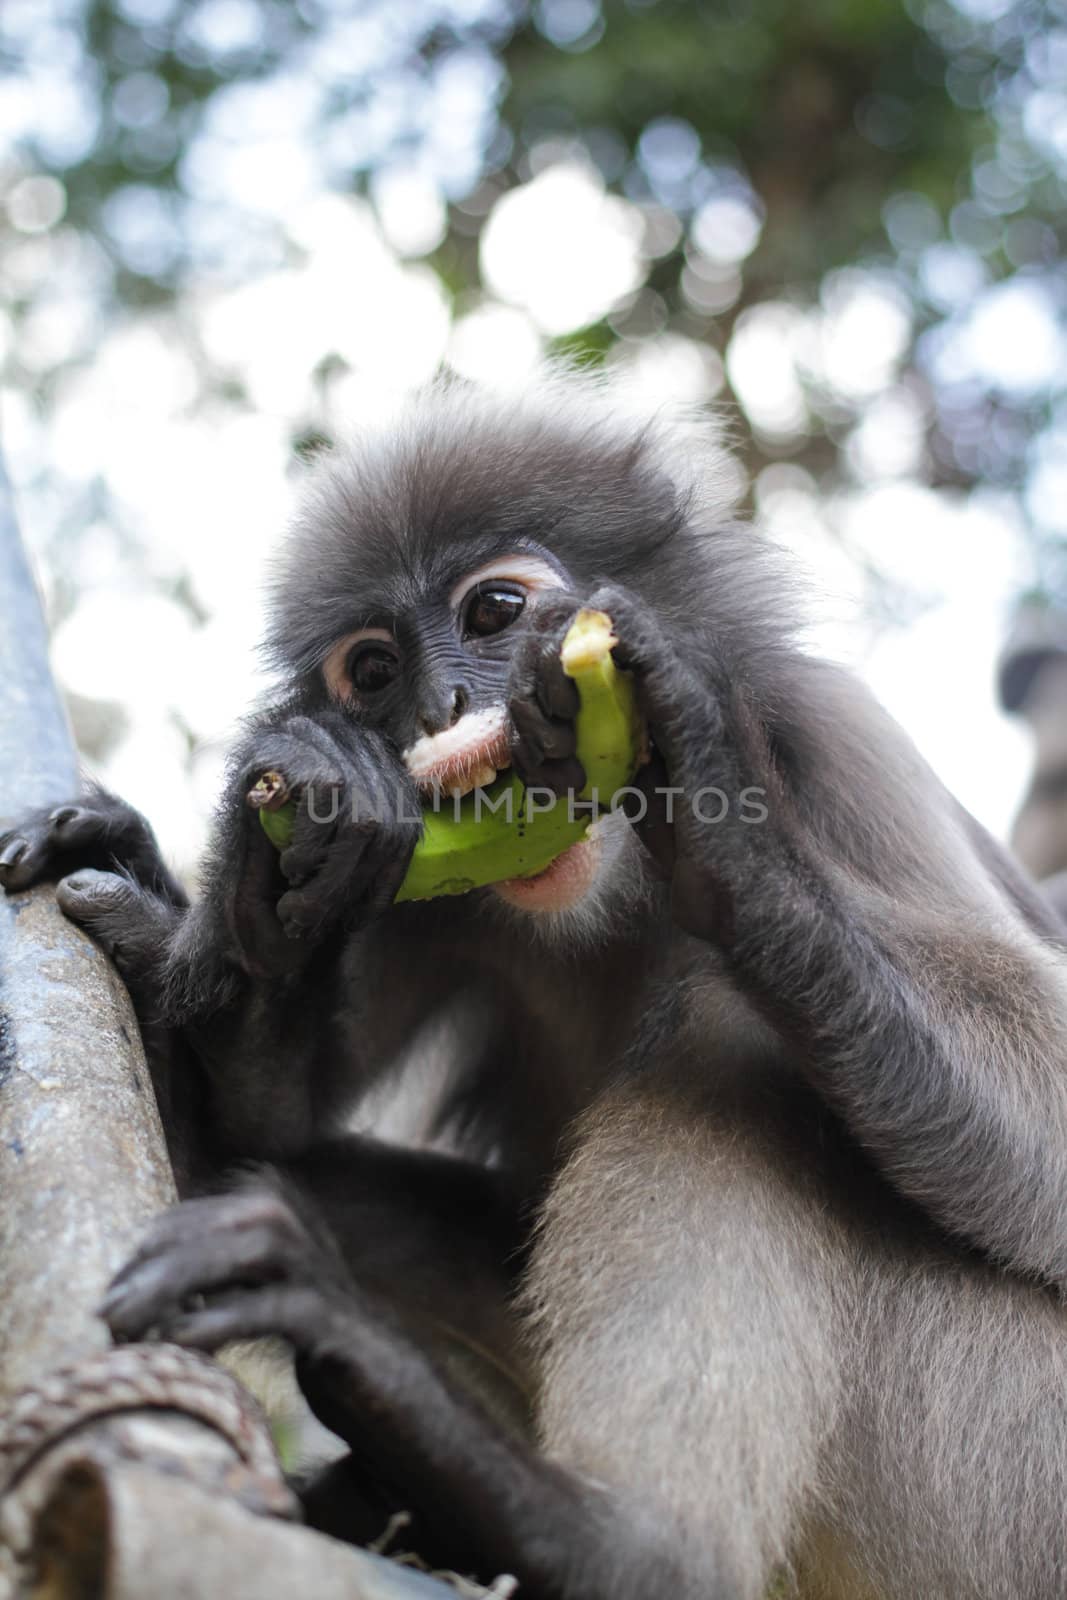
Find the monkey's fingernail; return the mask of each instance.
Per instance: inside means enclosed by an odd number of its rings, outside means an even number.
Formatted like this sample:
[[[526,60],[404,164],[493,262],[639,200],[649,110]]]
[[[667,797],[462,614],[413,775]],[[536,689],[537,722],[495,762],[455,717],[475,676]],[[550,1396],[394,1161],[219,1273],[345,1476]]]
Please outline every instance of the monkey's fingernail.
[[[22,838],[13,838],[0,854],[0,868],[6,868],[16,866],[23,858],[28,848],[28,841]]]
[[[49,821],[53,827],[61,827],[78,817],[78,807],[66,806],[58,808],[50,814]]]

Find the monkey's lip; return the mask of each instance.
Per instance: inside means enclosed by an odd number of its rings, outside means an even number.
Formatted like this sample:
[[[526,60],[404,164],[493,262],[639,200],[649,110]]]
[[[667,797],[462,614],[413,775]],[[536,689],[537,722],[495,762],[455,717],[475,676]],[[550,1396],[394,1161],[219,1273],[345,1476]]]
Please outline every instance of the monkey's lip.
[[[492,707],[485,710],[467,714],[450,727],[432,735],[424,735],[402,754],[405,764],[422,794],[443,793],[455,798],[489,786],[500,771],[511,766],[509,721],[504,707]]]
[[[595,836],[580,840],[566,849],[547,867],[535,875],[502,880],[491,885],[492,890],[509,904],[526,911],[543,912],[564,910],[576,904],[589,890],[596,875],[600,846],[599,839]]]

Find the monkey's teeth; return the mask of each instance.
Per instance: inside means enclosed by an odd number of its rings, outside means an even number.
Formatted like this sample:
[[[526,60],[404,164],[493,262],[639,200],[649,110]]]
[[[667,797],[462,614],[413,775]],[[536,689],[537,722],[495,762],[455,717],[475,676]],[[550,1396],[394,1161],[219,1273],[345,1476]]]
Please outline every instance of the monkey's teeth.
[[[497,775],[497,769],[486,763],[473,768],[462,780],[455,783],[446,791],[451,799],[455,800],[460,799],[472,792],[477,788],[485,788],[494,781]]]

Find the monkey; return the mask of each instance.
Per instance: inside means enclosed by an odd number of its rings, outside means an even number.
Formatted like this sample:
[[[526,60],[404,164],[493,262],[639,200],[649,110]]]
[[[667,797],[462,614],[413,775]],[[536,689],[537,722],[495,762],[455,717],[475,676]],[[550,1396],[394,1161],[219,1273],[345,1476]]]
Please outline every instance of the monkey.
[[[729,460],[715,425],[701,415],[647,410],[598,378],[552,371],[506,394],[443,378],[315,467],[271,584],[268,644],[278,691],[251,716],[233,751],[198,898],[189,905],[158,867],[143,820],[99,790],[25,819],[0,838],[0,879],[9,892],[55,878],[62,908],[115,956],[147,1030],[173,1042],[162,1088],[188,1158],[184,1201],[159,1219],[110,1287],[102,1309],[115,1338],[163,1337],[203,1349],[269,1333],[290,1342],[308,1402],[350,1452],[305,1491],[313,1524],[361,1538],[377,1491],[447,1563],[487,1578],[508,1571],[533,1600],[757,1600],[775,1577],[811,1600],[1053,1600],[1067,1589],[1067,954],[1062,926],[1023,872],[951,796],[853,674],[810,649],[795,582],[778,551],[736,513]],[[558,664],[562,635],[583,605],[607,612],[647,730],[649,755],[627,797],[541,875],[435,900],[396,904],[429,782],[460,791],[510,761],[524,782],[565,796],[580,786],[573,687]],[[437,1038],[447,1070],[432,1120],[439,1146],[403,1147],[350,1128],[351,1110],[423,1052]],[[529,1424],[496,1410],[443,1362],[426,1330],[436,1319],[482,1347],[529,1399]],[[300,798],[291,845],[278,853],[244,799],[265,770],[281,771]],[[204,1193],[205,1175],[248,1160],[259,1164],[233,1188]]]

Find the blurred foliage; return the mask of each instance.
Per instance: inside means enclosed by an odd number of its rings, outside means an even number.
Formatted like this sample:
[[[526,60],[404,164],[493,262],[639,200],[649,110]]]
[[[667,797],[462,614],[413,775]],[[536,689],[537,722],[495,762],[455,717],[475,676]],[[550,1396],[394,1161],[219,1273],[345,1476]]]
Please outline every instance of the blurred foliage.
[[[936,485],[1000,484],[1018,495],[1038,535],[1050,584],[1061,584],[1067,521],[1056,463],[1067,446],[1067,364],[1033,354],[1003,374],[976,355],[973,320],[982,304],[1002,313],[1001,340],[1062,334],[1067,297],[1067,2],[1059,0],[815,0],[535,0],[6,0],[0,12],[0,101],[20,90],[38,98],[0,172],[12,221],[0,250],[0,281],[15,322],[5,381],[48,398],[73,364],[91,360],[101,325],[133,307],[171,310],[205,395],[242,404],[240,374],[219,369],[201,345],[187,299],[207,282],[239,283],[300,256],[301,245],[263,202],[242,207],[241,138],[256,138],[264,89],[298,110],[276,140],[300,145],[328,188],[357,191],[397,163],[418,164],[448,201],[447,228],[427,257],[460,313],[482,298],[478,245],[499,198],[556,162],[585,161],[645,219],[644,283],[588,326],[559,336],[560,346],[596,358],[667,330],[721,353],[724,379],[751,425],[750,474],[784,458],[827,484],[905,471]],[[91,245],[77,260],[96,319],[58,350],[20,336],[49,289],[20,253],[43,230]],[[864,319],[846,320],[849,302],[871,292],[904,330],[873,382],[836,377],[829,343],[864,336]],[[738,382],[741,328],[786,341],[795,397],[776,414]],[[292,419],[295,438],[315,439],[327,425],[313,399],[342,357],[325,347]],[[27,176],[58,179],[63,195],[26,187]],[[997,284],[1023,291],[1021,300],[992,299]],[[893,449],[893,430],[915,438],[912,451]]]
[[[579,137],[612,183],[634,199],[659,202],[686,221],[727,173],[749,182],[763,214],[763,234],[740,274],[735,298],[703,317],[680,285],[686,237],[651,273],[667,321],[726,351],[738,316],[763,299],[817,301],[829,273],[856,263],[883,267],[907,295],[912,315],[911,347],[901,369],[925,421],[928,450],[920,470],[933,482],[1024,482],[1031,442],[1064,396],[1065,373],[1058,389],[963,381],[938,384],[921,358],[924,331],[963,311],[985,283],[1021,274],[1045,286],[1063,318],[1067,232],[1067,8],[1037,3],[979,6],[971,16],[944,0],[916,0],[909,9],[893,0],[819,0],[800,8],[779,0],[738,0],[716,5],[677,0],[635,5],[609,0],[568,50],[549,43],[551,16],[573,14],[575,6],[544,4],[516,30],[503,52],[511,87],[502,111],[520,154],[546,135]],[[811,374],[806,389],[812,413],[802,439],[761,440],[762,453],[785,453],[820,469],[832,465],[860,410]],[[701,160],[680,177],[662,179],[641,159],[643,139],[666,116],[689,125],[700,137]],[[932,248],[951,269],[950,250],[961,253],[962,305],[926,270]],[[1043,145],[1036,101],[1050,90],[1059,103],[1044,110],[1052,137]]]

